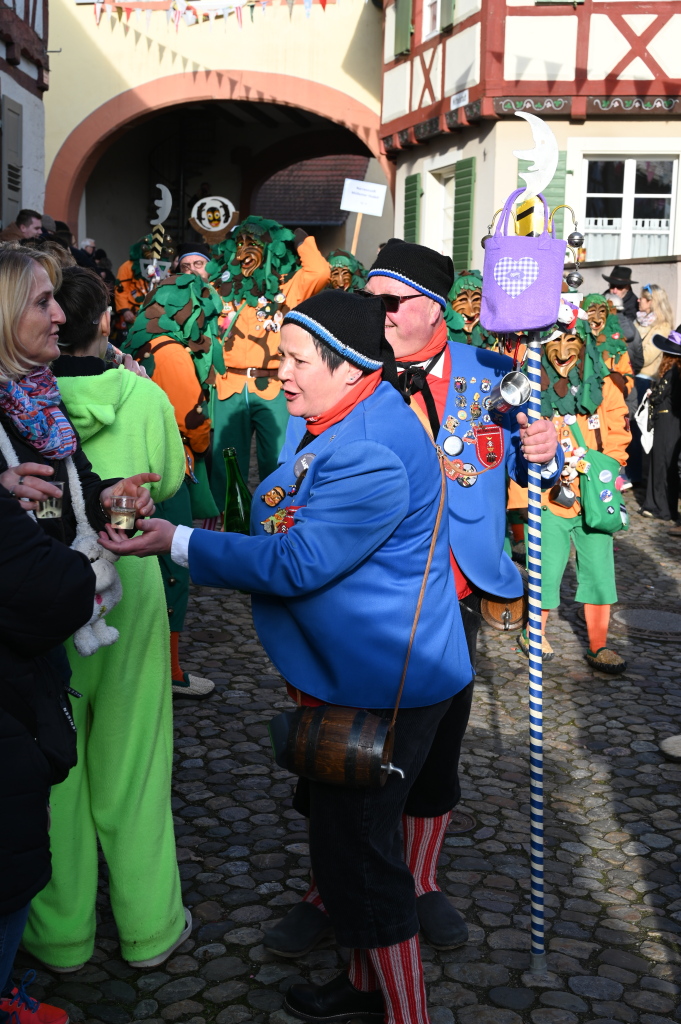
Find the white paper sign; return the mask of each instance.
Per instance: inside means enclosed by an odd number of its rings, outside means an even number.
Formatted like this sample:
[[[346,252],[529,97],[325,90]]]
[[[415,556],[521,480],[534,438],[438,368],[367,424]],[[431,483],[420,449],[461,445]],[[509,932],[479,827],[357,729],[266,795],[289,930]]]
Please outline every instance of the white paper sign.
[[[469,89],[465,89],[458,92],[451,96],[450,103],[450,110],[454,110],[466,105],[469,103]]]
[[[340,209],[347,211],[365,214],[378,217],[382,216],[387,187],[386,185],[352,179],[345,179]]]

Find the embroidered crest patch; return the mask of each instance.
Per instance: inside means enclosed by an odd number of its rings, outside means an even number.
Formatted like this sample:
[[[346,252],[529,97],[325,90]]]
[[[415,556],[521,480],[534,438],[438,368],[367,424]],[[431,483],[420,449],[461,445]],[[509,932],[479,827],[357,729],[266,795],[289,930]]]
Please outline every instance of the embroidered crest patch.
[[[489,469],[495,468],[503,461],[504,451],[504,441],[502,428],[491,424],[486,426],[476,427],[475,434],[476,452],[481,465]]]

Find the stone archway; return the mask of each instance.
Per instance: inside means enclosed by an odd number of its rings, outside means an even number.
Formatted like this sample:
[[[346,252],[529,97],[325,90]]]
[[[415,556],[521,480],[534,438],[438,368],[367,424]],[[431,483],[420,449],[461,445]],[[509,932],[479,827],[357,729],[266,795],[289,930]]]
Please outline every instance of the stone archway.
[[[45,208],[56,218],[71,224],[77,224],[79,205],[88,177],[110,144],[133,125],[167,107],[196,101],[225,100],[241,100],[272,103],[295,107],[317,114],[348,129],[360,139],[380,162],[391,186],[394,178],[394,168],[382,151],[379,136],[379,114],[346,94],[327,86],[292,76],[254,71],[217,71],[187,72],[159,78],[119,94],[96,109],[73,130],[62,145],[51,167],[46,184]]]

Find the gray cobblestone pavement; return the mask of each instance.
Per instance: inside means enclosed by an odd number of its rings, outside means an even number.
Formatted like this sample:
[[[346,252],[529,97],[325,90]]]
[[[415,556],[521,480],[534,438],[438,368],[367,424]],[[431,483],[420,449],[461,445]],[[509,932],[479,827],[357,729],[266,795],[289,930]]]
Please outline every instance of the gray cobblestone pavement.
[[[611,641],[630,661],[624,678],[594,674],[584,661],[585,633],[572,600],[574,575],[569,567],[561,613],[548,628],[557,655],[545,672],[546,864],[549,978],[538,984],[529,973],[529,813],[526,664],[511,635],[483,630],[474,711],[464,747],[462,809],[475,816],[474,830],[448,836],[440,867],[440,884],[470,923],[470,943],[461,949],[443,954],[422,945],[433,1024],[612,1024],[670,1024],[680,1020],[681,964],[681,823],[679,819],[681,768],[662,759],[656,741],[681,729],[681,640],[612,628]],[[56,977],[41,969],[30,992],[68,1009],[73,1020],[107,1024],[186,1022],[191,1024],[292,1021],[281,1008],[287,986],[303,977],[321,984],[337,973],[348,953],[332,945],[292,962],[270,956],[262,946],[263,929],[278,920],[306,889],[310,864],[304,822],[291,807],[293,777],[273,765],[266,732],[268,718],[288,704],[280,679],[260,647],[252,625],[248,596],[199,588],[193,593],[183,645],[185,667],[215,679],[217,692],[207,702],[175,701],[174,807],[184,900],[194,914],[195,932],[161,969],[137,972],[121,961],[103,873],[98,901],[100,916],[95,957],[75,975]],[[670,611],[679,606],[679,541],[667,536],[666,526],[634,517],[630,534],[615,537],[621,605]],[[28,955],[20,954],[19,968],[34,966]]]

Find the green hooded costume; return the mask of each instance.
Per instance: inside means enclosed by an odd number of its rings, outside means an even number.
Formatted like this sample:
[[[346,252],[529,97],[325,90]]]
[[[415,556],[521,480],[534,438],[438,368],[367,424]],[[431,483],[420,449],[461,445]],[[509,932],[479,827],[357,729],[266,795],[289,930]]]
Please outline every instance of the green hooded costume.
[[[480,325],[479,321],[475,324],[471,332],[465,332],[464,327],[464,316],[453,308],[453,303],[463,290],[482,290],[482,275],[476,269],[456,277],[449,294],[447,305],[444,314],[450,340],[465,344],[471,344],[476,347],[489,348],[494,347],[495,339],[484,331]]]
[[[123,960],[151,959],[169,948],[185,927],[170,799],[173,739],[169,628],[161,576],[156,558],[123,557],[115,564],[123,586],[123,600],[107,614],[107,625],[118,628],[121,639],[84,659],[69,640],[66,645],[72,674],[71,685],[83,697],[73,701],[73,716],[78,732],[78,762],[65,781],[51,790],[52,880],[33,900],[23,942],[34,955],[53,966],[71,967],[88,961],[94,950],[98,872],[98,839],[109,867],[109,895],[117,927]],[[167,502],[183,484],[184,454],[171,403],[154,383],[122,368],[89,374],[87,367],[101,362],[92,358],[63,357],[74,376],[58,376],[62,399],[95,471],[104,478],[152,471],[162,478],[147,485],[155,501]]]

